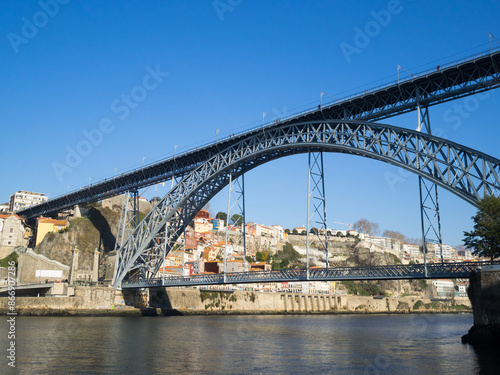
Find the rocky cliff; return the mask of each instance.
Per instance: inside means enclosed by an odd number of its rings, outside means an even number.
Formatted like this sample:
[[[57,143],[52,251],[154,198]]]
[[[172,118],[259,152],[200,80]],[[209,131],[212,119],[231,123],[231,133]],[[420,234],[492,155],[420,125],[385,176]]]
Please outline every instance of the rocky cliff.
[[[98,207],[89,209],[87,217],[71,219],[68,228],[59,232],[48,233],[43,240],[34,250],[37,253],[67,265],[71,265],[72,251],[76,246],[80,250],[79,263],[81,269],[91,269],[93,260],[93,250],[98,249],[101,254],[101,265],[105,265],[108,253],[114,249],[116,234],[120,217],[118,213],[107,207]]]

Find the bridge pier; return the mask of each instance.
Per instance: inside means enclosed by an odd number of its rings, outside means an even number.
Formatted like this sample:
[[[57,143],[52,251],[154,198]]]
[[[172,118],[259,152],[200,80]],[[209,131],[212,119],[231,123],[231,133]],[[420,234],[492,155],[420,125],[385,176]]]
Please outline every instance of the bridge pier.
[[[428,251],[427,244],[432,243],[438,244],[440,251],[441,263],[443,263],[442,239],[441,234],[441,227],[438,195],[437,184],[426,180],[419,175],[419,188],[420,204],[423,248],[424,264],[426,264],[426,256]],[[418,122],[417,131],[424,130],[428,135],[432,135],[429,114],[429,109],[427,105],[422,105],[421,102],[420,90],[417,86],[417,93],[416,97]],[[435,151],[435,145],[431,145],[431,151],[434,155]],[[437,174],[437,170],[435,167],[432,173]],[[427,276],[427,267],[426,274]]]
[[[468,293],[473,307],[474,324],[467,334],[462,337],[462,342],[471,344],[476,347],[499,350],[500,346],[500,265],[493,265],[491,266],[483,266],[481,270],[477,270],[471,273],[470,280],[470,285]]]

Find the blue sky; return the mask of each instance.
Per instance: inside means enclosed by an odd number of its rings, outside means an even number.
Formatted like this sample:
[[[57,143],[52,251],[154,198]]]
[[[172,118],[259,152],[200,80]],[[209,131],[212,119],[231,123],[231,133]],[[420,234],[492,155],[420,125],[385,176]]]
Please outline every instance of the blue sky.
[[[2,129],[0,201],[7,201],[16,190],[31,190],[55,196],[88,184],[163,158],[215,140],[217,128],[222,136],[260,125],[263,112],[283,116],[319,104],[321,90],[333,97],[341,97],[395,80],[397,64],[414,73],[486,50],[488,46],[488,31],[500,39],[500,3],[493,1],[468,2],[402,1],[211,1],[112,1],[44,0],[0,2],[1,101]],[[343,229],[333,221],[352,223],[363,217],[378,223],[381,229],[397,230],[412,238],[421,236],[417,177],[380,162],[353,156],[327,154],[325,158],[329,226]],[[264,165],[246,175],[247,220],[290,227],[304,225],[306,217],[307,155],[298,155]],[[454,102],[430,108],[431,124],[436,134],[500,158],[497,144],[500,132],[495,114],[500,93],[492,92],[465,104],[474,109],[458,115]],[[439,189],[444,243],[459,245],[464,230],[469,230],[475,209],[447,191]],[[371,36],[355,53],[345,55],[341,47],[347,44],[355,46],[356,30],[372,27]],[[69,167],[65,159],[87,139],[85,134],[93,136],[94,145]],[[416,128],[416,113],[385,120],[390,124]],[[213,212],[226,210],[226,194],[225,190],[210,203]],[[396,175],[400,177],[392,187],[387,178]],[[157,189],[161,196],[167,192],[167,185]],[[143,196],[151,198],[155,191],[152,187]],[[67,169],[57,172],[56,165],[67,165]]]

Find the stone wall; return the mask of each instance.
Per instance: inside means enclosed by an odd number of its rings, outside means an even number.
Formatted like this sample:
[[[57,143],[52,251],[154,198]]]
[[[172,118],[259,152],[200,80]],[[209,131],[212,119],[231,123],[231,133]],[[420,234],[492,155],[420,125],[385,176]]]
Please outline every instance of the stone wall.
[[[474,325],[462,339],[463,343],[469,343],[475,346],[482,346],[491,348],[493,346],[500,347],[500,266],[484,266],[483,269],[472,273],[470,279],[469,296],[472,302],[474,318]]]
[[[75,287],[75,295],[70,297],[16,297],[16,311],[21,315],[30,315],[61,314],[63,313],[76,314],[83,312],[87,314],[94,312],[96,314],[103,312],[111,313],[114,310],[120,310],[116,312],[118,313],[123,310],[135,310],[136,315],[140,315],[140,310],[130,306],[126,306],[122,293],[113,288],[93,287]],[[0,297],[0,311],[8,312],[8,297]]]
[[[193,314],[200,313],[249,313],[253,312],[264,313],[316,313],[341,312],[400,313],[434,311],[457,311],[456,307],[451,307],[451,302],[445,303],[417,297],[381,298],[354,296],[340,296],[320,294],[270,293],[239,291],[232,292],[212,291],[202,291],[191,289],[156,288],[149,291],[149,307],[162,309],[166,313],[174,311]],[[455,303],[461,308],[470,307],[470,303],[466,299]]]
[[[35,253],[29,248],[26,253],[20,254],[18,261],[18,271],[17,276],[20,283],[39,283],[43,282],[47,279],[51,281],[63,280],[68,278],[70,267],[59,262],[48,258],[43,255]],[[62,277],[58,278],[44,277],[36,277],[36,270],[58,270],[62,271]]]
[[[203,291],[185,288],[155,288],[148,291],[132,290],[117,291],[110,287],[75,287],[75,295],[71,297],[16,297],[16,309],[22,315],[36,315],[68,313],[73,314],[86,313],[114,313],[114,310],[135,310],[137,314],[162,314],[166,315],[177,314],[298,314],[321,313],[398,313],[421,312],[452,312],[457,311],[448,303],[442,303],[416,297],[392,298],[380,298],[353,296],[341,296],[318,294],[272,293],[244,291],[227,292],[221,291]],[[6,312],[8,299],[3,296],[0,300],[0,311]]]

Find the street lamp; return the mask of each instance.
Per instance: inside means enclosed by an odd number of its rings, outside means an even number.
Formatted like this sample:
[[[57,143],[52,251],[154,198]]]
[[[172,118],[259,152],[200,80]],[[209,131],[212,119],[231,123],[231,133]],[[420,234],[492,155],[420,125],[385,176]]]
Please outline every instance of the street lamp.
[[[330,96],[328,97],[335,99],[333,100],[339,101],[338,99],[322,91],[320,91],[320,107],[322,107],[322,96],[325,95]]]
[[[141,168],[143,168],[144,162],[145,158],[146,160],[147,158],[148,157],[144,156],[143,155],[142,160]]]
[[[220,129],[216,129],[216,144],[217,142],[217,136],[220,131]]]

